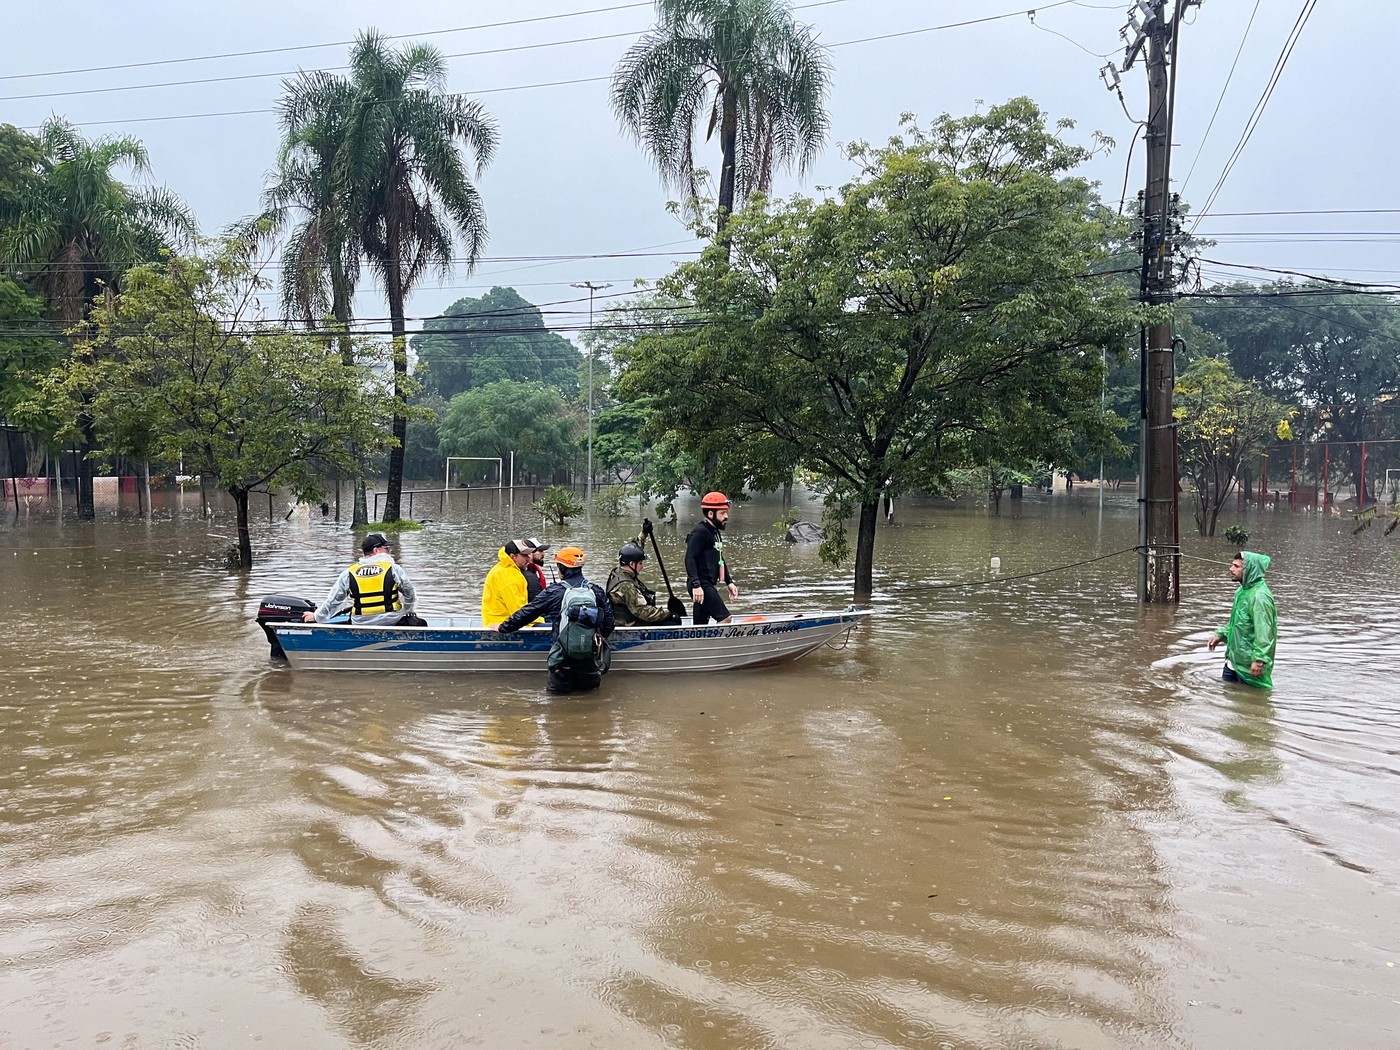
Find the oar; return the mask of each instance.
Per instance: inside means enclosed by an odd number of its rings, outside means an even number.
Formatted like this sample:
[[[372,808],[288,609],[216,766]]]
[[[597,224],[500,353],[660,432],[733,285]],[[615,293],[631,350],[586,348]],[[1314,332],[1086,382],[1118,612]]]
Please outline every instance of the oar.
[[[655,538],[653,526],[649,519],[644,518],[642,526],[643,535],[650,538],[664,582],[670,596],[667,605],[668,611],[677,618],[683,618],[688,614],[685,606],[675,594],[671,584]]]

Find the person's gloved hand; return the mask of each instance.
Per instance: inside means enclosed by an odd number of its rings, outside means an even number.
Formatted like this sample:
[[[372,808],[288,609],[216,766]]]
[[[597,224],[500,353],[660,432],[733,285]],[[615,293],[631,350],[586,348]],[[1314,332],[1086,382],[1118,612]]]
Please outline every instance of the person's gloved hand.
[[[653,525],[649,518],[644,518],[642,524],[642,534],[644,537],[648,537],[652,535],[654,530]]]

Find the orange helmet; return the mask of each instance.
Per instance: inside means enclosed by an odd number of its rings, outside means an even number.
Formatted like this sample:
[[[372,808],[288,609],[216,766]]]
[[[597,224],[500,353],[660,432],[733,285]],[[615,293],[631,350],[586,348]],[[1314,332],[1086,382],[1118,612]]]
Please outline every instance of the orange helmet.
[[[732,502],[724,493],[717,491],[711,491],[703,496],[701,503],[702,510],[706,510],[727,508],[732,506]]]
[[[581,568],[585,561],[585,552],[577,546],[565,546],[558,550],[554,559],[557,564],[569,568]]]

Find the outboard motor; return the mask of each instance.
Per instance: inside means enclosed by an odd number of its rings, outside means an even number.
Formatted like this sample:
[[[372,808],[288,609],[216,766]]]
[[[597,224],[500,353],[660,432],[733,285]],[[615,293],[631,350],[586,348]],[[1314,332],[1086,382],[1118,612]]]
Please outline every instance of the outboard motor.
[[[285,595],[275,594],[264,596],[260,601],[256,622],[263,628],[271,647],[271,655],[274,659],[285,660],[286,656],[275,634],[268,625],[275,623],[303,622],[303,613],[315,611],[317,605],[303,598]]]

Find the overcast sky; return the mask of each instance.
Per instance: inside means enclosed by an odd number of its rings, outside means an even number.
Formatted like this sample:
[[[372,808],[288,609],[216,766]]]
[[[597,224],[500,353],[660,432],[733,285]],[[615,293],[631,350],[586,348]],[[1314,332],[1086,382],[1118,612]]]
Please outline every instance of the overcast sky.
[[[449,88],[476,98],[495,116],[502,136],[497,157],[480,181],[491,237],[477,272],[426,281],[409,302],[409,315],[423,318],[494,284],[511,285],[537,304],[580,299],[572,282],[612,282],[611,296],[666,273],[676,253],[695,249],[645,156],[620,130],[608,106],[608,78],[628,45],[651,24],[651,4],[598,0],[400,0],[396,3],[247,0],[222,5],[150,0],[138,5],[10,2],[0,48],[0,120],[35,129],[50,113],[65,116],[90,136],[128,132],[147,143],[156,179],[185,197],[207,234],[253,211],[279,141],[274,107],[289,72],[344,65],[348,40],[365,27],[432,42],[449,58]],[[1117,148],[1085,171],[1116,204],[1127,172],[1129,196],[1143,185],[1143,148],[1127,153],[1135,125],[1097,75],[1109,57],[1121,65],[1126,5],[1090,0],[1041,4],[1032,17],[1014,0],[802,0],[795,12],[832,51],[831,139],[808,177],[779,176],[781,194],[838,185],[853,173],[839,146],[854,140],[883,141],[897,130],[900,113],[965,115],[979,105],[1028,94],[1055,118],[1070,117],[1082,142],[1096,129],[1117,140]],[[1197,233],[1218,238],[1211,259],[1381,282],[1399,280],[1400,215],[1373,212],[1396,207],[1396,146],[1390,124],[1397,102],[1394,43],[1400,38],[1400,4],[1325,0],[1307,20],[1252,135]],[[1173,183],[1196,211],[1204,205],[1243,134],[1307,0],[1207,0],[1189,12],[1181,34]],[[1141,61],[1122,81],[1131,118],[1145,117],[1146,83]],[[584,302],[550,307],[550,320],[565,330],[587,320]],[[361,317],[384,317],[383,299],[371,287],[358,298]],[[612,253],[662,254],[541,261],[540,256],[597,256]],[[700,162],[718,170],[717,147],[701,148]],[[1352,214],[1231,215],[1338,209]],[[1207,280],[1250,274],[1210,266]],[[132,63],[166,63],[133,68],[93,69]]]

